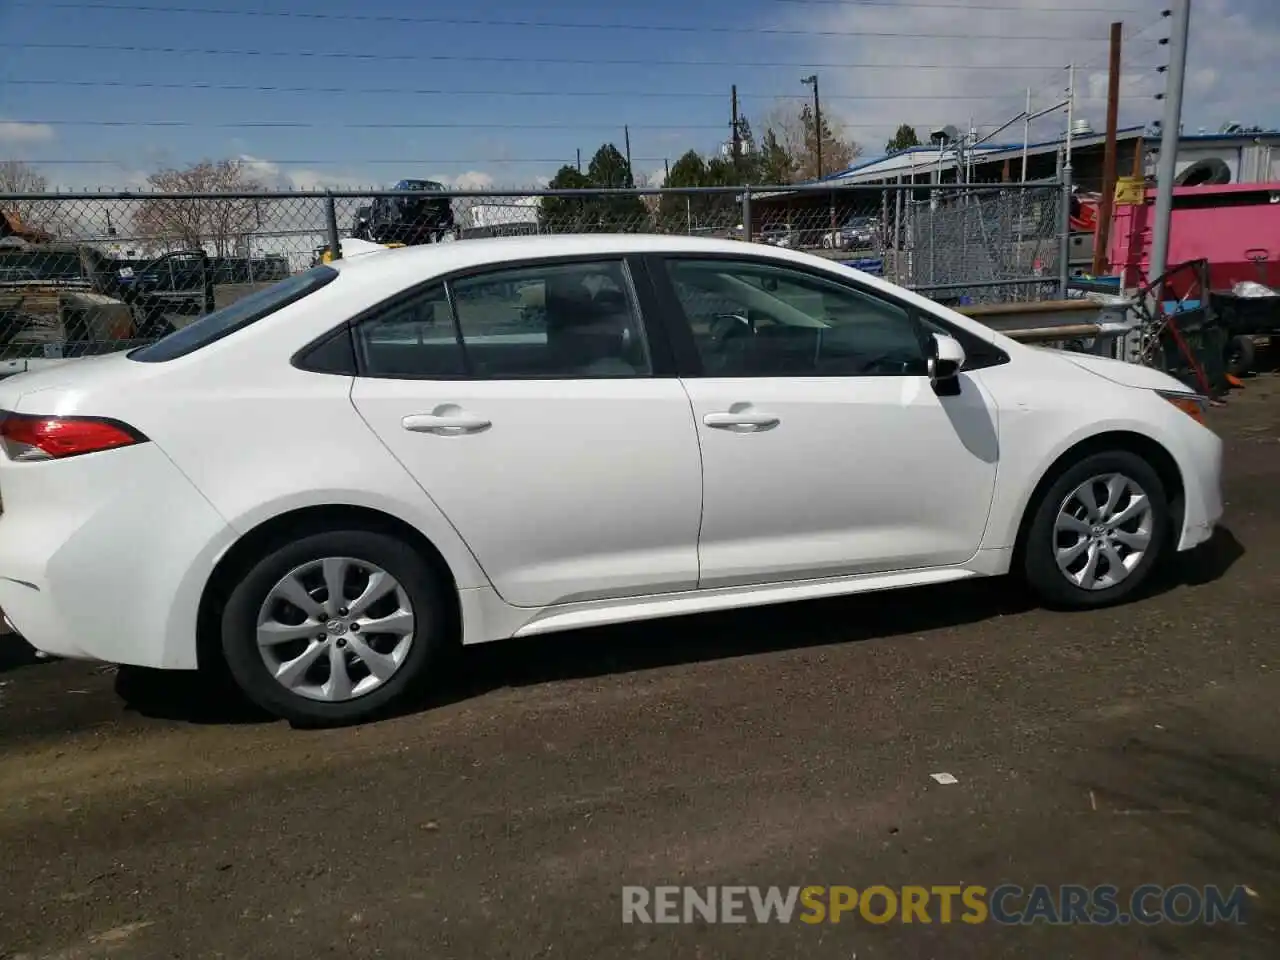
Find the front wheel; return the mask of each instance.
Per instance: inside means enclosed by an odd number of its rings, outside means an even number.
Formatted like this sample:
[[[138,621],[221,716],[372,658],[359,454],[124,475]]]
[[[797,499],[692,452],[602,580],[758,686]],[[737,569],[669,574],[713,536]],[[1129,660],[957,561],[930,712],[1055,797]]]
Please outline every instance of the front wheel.
[[[1023,547],[1023,571],[1032,589],[1048,604],[1068,608],[1092,608],[1120,602],[1140,587],[1156,566],[1170,538],[1171,515],[1163,483],[1148,462],[1134,453],[1118,450],[1090,455],[1069,468],[1053,483],[1036,504]]]
[[[447,619],[444,593],[434,572],[415,549],[390,535],[361,530],[340,530],[316,533],[275,547],[247,570],[228,598],[222,617],[222,647],[227,666],[241,690],[259,707],[295,723],[310,726],[361,722],[393,706],[425,675],[446,642]]]

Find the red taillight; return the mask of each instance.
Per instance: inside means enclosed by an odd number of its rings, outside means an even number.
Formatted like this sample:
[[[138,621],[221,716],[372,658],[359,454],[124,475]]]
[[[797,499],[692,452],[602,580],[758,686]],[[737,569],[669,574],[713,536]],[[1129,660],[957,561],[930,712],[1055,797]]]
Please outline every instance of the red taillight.
[[[29,461],[61,459],[145,442],[147,438],[127,425],[107,418],[39,416],[0,411],[0,444],[9,458],[15,461]]]

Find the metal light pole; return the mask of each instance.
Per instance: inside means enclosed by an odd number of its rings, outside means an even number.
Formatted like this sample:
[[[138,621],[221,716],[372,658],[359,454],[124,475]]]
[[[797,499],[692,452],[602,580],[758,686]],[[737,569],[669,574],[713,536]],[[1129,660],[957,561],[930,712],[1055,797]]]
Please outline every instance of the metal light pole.
[[[1021,183],[1027,182],[1029,144],[1031,119],[1032,91],[1029,87],[1026,92],[1026,105],[1024,121],[1024,140],[1021,159]]]
[[[1171,51],[1162,124],[1160,152],[1157,170],[1157,193],[1153,229],[1153,241],[1148,270],[1148,282],[1162,277],[1167,268],[1173,192],[1181,124],[1181,116],[1187,53],[1190,11],[1190,0],[1175,0],[1172,4],[1172,17],[1170,41]],[[1163,290],[1158,287],[1152,291],[1157,303],[1163,303]]]
[[[813,87],[813,95],[816,169],[816,179],[821,179],[823,174],[822,161],[822,120],[820,106],[819,81],[817,73],[801,79],[802,84]]]

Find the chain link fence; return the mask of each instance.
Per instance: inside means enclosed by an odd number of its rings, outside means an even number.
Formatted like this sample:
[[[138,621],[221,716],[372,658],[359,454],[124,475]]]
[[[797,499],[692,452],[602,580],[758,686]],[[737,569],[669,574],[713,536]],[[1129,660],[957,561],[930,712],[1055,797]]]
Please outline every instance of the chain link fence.
[[[901,265],[897,282],[935,297],[962,303],[1018,302],[1049,299],[1060,293],[1063,219],[1061,189],[1043,189],[1008,192],[936,191],[927,199],[910,201],[907,211],[907,254]]]
[[[324,259],[334,238],[350,252],[353,240],[391,245],[466,241],[472,238],[594,232],[626,232],[730,238],[813,252],[919,290],[944,302],[963,303],[1041,299],[1063,295],[1058,262],[1063,243],[1060,184],[971,186],[722,188],[450,193],[446,192],[0,195],[0,375],[19,360],[72,357],[109,352],[152,340]]]

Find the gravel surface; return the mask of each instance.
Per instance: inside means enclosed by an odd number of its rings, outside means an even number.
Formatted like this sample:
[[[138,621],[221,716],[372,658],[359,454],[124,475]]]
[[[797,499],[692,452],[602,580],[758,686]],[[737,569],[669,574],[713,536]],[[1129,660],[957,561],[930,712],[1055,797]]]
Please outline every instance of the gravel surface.
[[[1280,380],[1260,378],[1211,416],[1229,445],[1225,528],[1142,599],[1119,609],[1070,615],[1031,608],[1011,582],[993,581],[635,625],[466,650],[451,680],[403,716],[360,728],[308,732],[265,720],[193,677],[35,659],[15,637],[0,638],[0,958],[570,957],[1038,958],[1239,958],[1280,956]],[[998,884],[1247,884],[1246,925],[1073,926],[867,923],[854,914],[838,924],[628,925],[621,922],[621,886],[631,885]]]

